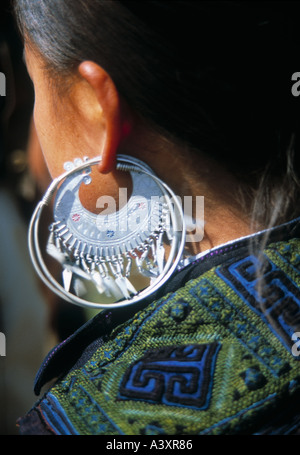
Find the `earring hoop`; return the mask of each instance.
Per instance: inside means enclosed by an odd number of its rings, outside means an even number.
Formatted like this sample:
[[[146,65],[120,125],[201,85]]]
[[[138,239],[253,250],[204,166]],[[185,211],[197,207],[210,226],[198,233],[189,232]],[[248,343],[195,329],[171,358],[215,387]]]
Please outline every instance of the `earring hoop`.
[[[78,192],[81,184],[90,184],[91,167],[100,163],[101,158],[77,160],[64,166],[67,171],[53,181],[32,215],[28,235],[28,243],[31,260],[38,275],[47,286],[62,299],[80,306],[98,309],[123,307],[138,302],[152,294],[164,284],[176,270],[183,253],[185,242],[185,222],[181,204],[171,189],[143,162],[135,158],[124,155],[118,155],[116,169],[129,172],[133,181],[133,193],[125,206],[112,216],[97,215],[87,211],[80,202]],[[47,248],[47,252],[62,264],[63,286],[54,278],[45,263],[39,244],[39,231],[42,212],[54,199],[54,221],[51,225]],[[132,282],[132,277],[139,275],[144,279],[148,279],[150,285],[137,291]],[[97,299],[83,298],[82,293],[85,284],[92,284]],[[124,228],[123,223],[133,218],[131,229]],[[162,244],[167,240],[168,246]],[[110,225],[114,220],[113,229]]]

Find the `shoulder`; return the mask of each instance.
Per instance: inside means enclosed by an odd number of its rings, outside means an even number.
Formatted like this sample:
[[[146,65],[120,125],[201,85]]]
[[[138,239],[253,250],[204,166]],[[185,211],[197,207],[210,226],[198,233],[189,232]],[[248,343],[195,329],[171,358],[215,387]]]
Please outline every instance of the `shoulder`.
[[[258,277],[255,273],[257,257],[248,253],[229,257],[178,289],[151,303],[128,319],[113,327],[80,363],[75,364],[45,395],[22,423],[23,430],[33,420],[53,434],[211,434],[252,433],[257,432],[273,419],[275,409],[291,414],[299,427],[300,421],[293,404],[300,393],[298,352],[292,335],[300,332],[300,305],[299,238],[292,238],[282,241],[271,242],[264,252],[264,273]],[[291,426],[286,427],[286,420],[283,413],[282,422],[276,423],[279,432],[291,432]],[[264,288],[262,294],[258,293],[260,281]]]

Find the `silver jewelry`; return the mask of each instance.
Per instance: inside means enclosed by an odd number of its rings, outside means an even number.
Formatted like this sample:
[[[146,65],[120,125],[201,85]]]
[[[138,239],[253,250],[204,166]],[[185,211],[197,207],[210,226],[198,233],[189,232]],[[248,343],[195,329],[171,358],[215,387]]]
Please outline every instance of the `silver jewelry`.
[[[118,211],[108,214],[94,214],[83,208],[79,198],[79,189],[82,184],[91,184],[91,166],[98,164],[102,158],[86,159],[65,163],[66,172],[54,180],[33,213],[29,229],[29,250],[33,264],[39,276],[51,290],[65,300],[81,306],[99,309],[123,306],[137,302],[150,295],[165,283],[176,269],[182,257],[185,241],[185,223],[181,204],[169,187],[157,177],[149,167],[138,159],[120,154],[117,158],[117,169],[130,172],[132,180],[132,193],[127,203]],[[54,221],[49,227],[50,233],[46,249],[48,254],[55,258],[62,266],[62,285],[53,277],[47,267],[39,246],[39,227],[43,210],[54,199],[53,209]]]

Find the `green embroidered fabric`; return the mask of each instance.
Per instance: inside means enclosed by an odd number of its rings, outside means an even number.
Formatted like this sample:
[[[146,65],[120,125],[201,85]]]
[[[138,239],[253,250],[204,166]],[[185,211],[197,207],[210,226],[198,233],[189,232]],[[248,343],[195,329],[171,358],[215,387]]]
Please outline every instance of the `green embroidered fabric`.
[[[138,313],[129,321],[114,329],[103,346],[99,347],[83,367],[72,371],[48,391],[36,408],[45,426],[55,434],[155,435],[159,434],[176,435],[258,433],[268,422],[272,423],[299,397],[300,383],[300,356],[292,354],[292,347],[296,344],[291,335],[300,331],[300,239],[293,239],[288,242],[276,242],[265,250],[263,276],[256,275],[257,258],[249,255],[236,260],[232,259],[206,272],[198,278],[190,281],[181,289],[154,302]],[[300,415],[296,413],[282,432],[288,432],[299,425]],[[259,283],[262,293],[258,294]]]
[[[100,346],[83,366],[73,369],[53,386],[23,420],[23,426],[34,425],[31,433],[42,427],[47,434],[118,435],[144,435],[251,434],[255,433],[288,434],[299,431],[300,415],[297,405],[300,395],[300,365],[295,334],[300,333],[300,239],[293,239],[287,242],[273,243],[264,251],[263,274],[257,275],[258,258],[250,254],[227,260],[190,281],[182,288],[152,303],[125,323],[113,329],[104,344]]]

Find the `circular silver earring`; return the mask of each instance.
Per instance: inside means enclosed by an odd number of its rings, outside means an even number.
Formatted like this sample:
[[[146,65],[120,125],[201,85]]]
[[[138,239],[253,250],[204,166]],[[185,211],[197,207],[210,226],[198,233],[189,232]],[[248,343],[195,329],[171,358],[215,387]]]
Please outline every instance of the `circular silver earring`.
[[[50,289],[66,301],[82,306],[98,309],[123,306],[135,303],[150,295],[163,285],[175,271],[182,256],[185,243],[185,223],[181,204],[170,188],[154,174],[146,164],[137,159],[123,155],[118,155],[116,169],[129,172],[132,179],[132,193],[125,205],[117,211],[109,213],[102,212],[98,215],[90,212],[84,208],[79,199],[79,189],[82,184],[88,185],[91,181],[91,166],[99,164],[101,158],[77,160],[65,164],[66,172],[52,182],[45,195],[35,209],[30,223],[28,240],[31,259],[39,276]],[[58,261],[62,268],[62,283],[58,282],[49,271],[40,249],[39,234],[40,221],[43,210],[53,200],[53,222],[49,227],[50,233],[46,249],[47,253]]]

